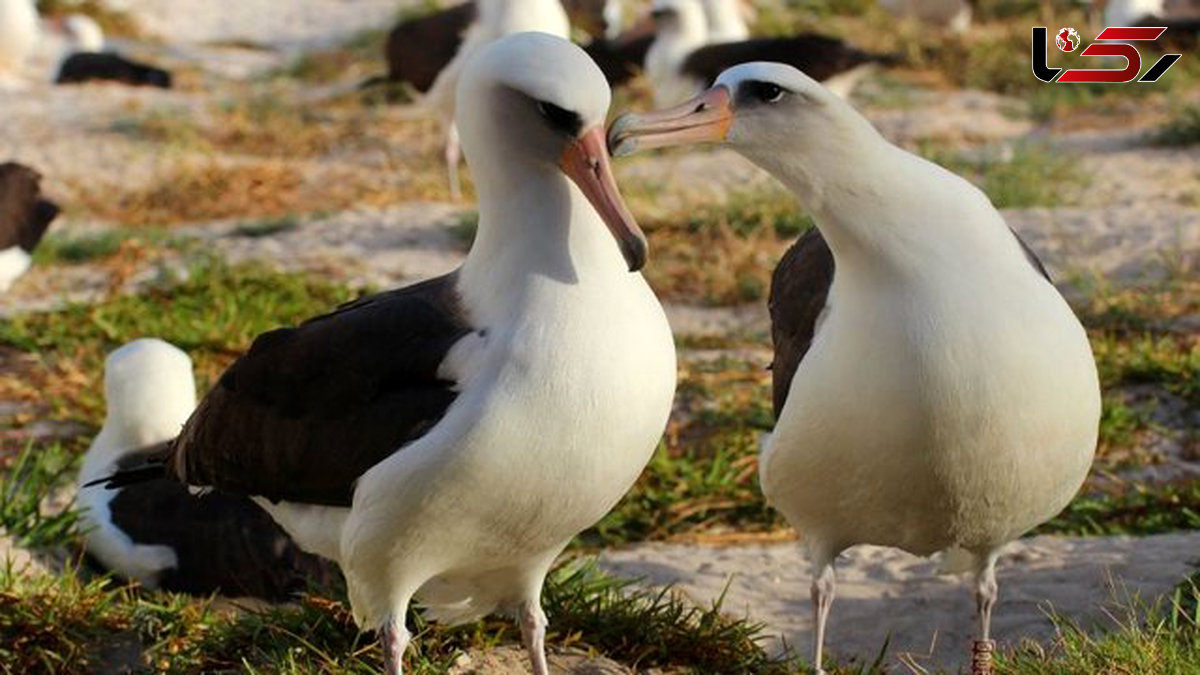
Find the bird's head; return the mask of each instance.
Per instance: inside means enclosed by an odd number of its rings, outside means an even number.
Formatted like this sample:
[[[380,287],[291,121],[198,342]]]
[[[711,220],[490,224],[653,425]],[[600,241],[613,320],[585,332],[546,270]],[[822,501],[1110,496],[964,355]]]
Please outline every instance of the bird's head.
[[[467,64],[458,85],[456,119],[465,152],[478,181],[486,179],[475,166],[475,157],[491,160],[485,171],[500,172],[520,164],[530,164],[552,171],[560,171],[575,183],[610,230],[631,270],[642,268],[647,256],[647,241],[622,199],[612,172],[604,127],[612,93],[601,71],[582,49],[565,40],[544,33],[528,32],[511,35],[480,49]]]

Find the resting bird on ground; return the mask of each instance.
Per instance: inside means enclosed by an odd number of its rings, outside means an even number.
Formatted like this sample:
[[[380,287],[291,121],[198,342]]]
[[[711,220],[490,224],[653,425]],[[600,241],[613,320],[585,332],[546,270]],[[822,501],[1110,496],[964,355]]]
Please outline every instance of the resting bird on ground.
[[[85,15],[73,14],[63,20],[62,25],[71,43],[71,52],[62,60],[55,80],[56,84],[73,84],[94,81],[117,82],[133,86],[149,86],[169,89],[172,85],[172,75],[164,69],[134,61],[106,48],[103,31],[95,21]]]
[[[1000,548],[1061,511],[1079,489],[1091,465],[1097,439],[1100,397],[1096,368],[1085,331],[1041,267],[981,191],[957,175],[889,143],[845,101],[793,68],[776,63],[751,63],[724,72],[710,91],[671,110],[618,118],[609,136],[616,154],[681,143],[723,141],[789,187],[812,216],[820,233],[803,238],[776,269],[772,293],[776,427],[759,460],[764,495],[803,536],[812,565],[815,624],[814,661],[820,668],[825,621],[835,592],[834,560],[841,551],[858,544],[890,545],[921,556],[946,551],[945,568],[974,572],[980,630],[979,654],[990,654],[990,617],[997,595],[995,564]]]
[[[741,41],[710,44],[707,22],[698,0],[655,0],[653,7],[657,36],[646,57],[646,73],[653,89],[656,106],[662,107],[675,104],[698,93],[711,84],[721,72],[740,63],[764,60],[786,63],[821,81],[840,95],[847,96],[870,65],[894,63],[894,57],[867,53],[850,46],[838,39],[807,33],[781,38],[759,38]]]
[[[22,69],[35,48],[38,37],[38,19],[33,0],[0,0],[0,92],[5,88],[13,89],[23,87]]]
[[[362,628],[380,630],[389,672],[398,672],[410,636],[403,622],[414,598],[432,619],[460,624],[499,610],[515,614],[537,675],[547,674],[540,593],[548,569],[573,536],[601,519],[631,486],[654,451],[670,413],[676,375],[673,338],[662,308],[638,271],[646,261],[646,241],[624,205],[611,173],[603,128],[611,95],[601,73],[578,46],[543,33],[519,33],[483,47],[466,64],[459,83],[457,119],[466,156],[477,180],[480,216],[476,240],[459,270],[415,285],[367,297],[295,327],[265,333],[226,371],[174,441],[157,454],[161,463],[116,475],[113,486],[164,474],[188,484],[253,495],[301,546],[338,562],[346,577],[353,614]]]
[[[17,278],[26,272],[32,263],[32,255],[51,223],[59,213],[58,206],[42,197],[40,185],[41,177],[35,170],[17,163],[9,162],[0,165],[0,292],[8,291]]]
[[[220,594],[282,602],[311,587],[329,586],[338,573],[330,563],[300,550],[266,512],[247,497],[211,492],[194,496],[185,485],[165,479],[112,491],[98,486],[80,488],[81,521],[87,533],[87,553],[105,569],[148,587],[201,595]],[[158,339],[137,339],[110,353],[105,365],[106,421],[85,456],[78,480],[81,486],[138,461],[137,450],[175,438],[195,407],[195,386],[190,358],[178,348]]]

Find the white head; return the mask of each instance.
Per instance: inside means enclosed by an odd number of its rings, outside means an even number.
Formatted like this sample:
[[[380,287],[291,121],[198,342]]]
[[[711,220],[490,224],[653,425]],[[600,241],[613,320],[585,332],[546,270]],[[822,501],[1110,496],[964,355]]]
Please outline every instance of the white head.
[[[115,435],[114,441],[128,450],[174,438],[196,406],[195,385],[191,360],[186,353],[166,342],[155,338],[146,338],[133,341],[111,352],[105,363],[105,391],[107,412],[104,426],[105,432]]]
[[[708,30],[707,41],[711,43],[731,42],[744,40],[749,37],[749,30],[744,17],[740,0],[702,0]]]
[[[64,30],[71,40],[76,51],[83,52],[103,52],[105,47],[105,36],[99,24],[90,17],[82,14],[71,14],[64,19],[62,23]]]
[[[656,33],[660,36],[684,36],[704,42],[707,38],[708,26],[705,9],[698,0],[654,0],[651,6],[651,15],[654,21]]]
[[[836,177],[861,169],[854,164],[862,152],[870,152],[885,142],[861,115],[840,97],[791,66],[777,63],[755,62],[732,67],[721,74],[712,88],[690,101],[668,109],[646,114],[625,114],[615,121],[610,132],[610,145],[617,156],[649,148],[706,142],[724,142],[781,179]],[[804,199],[804,187],[792,185]]]
[[[646,241],[622,200],[613,177],[603,129],[612,95],[601,71],[582,49],[562,39],[544,33],[526,32],[505,37],[478,50],[467,63],[458,84],[456,120],[462,148],[475,177],[481,203],[503,203],[508,193],[525,188],[530,180],[573,181],[615,237],[631,270],[641,269],[646,257]]]

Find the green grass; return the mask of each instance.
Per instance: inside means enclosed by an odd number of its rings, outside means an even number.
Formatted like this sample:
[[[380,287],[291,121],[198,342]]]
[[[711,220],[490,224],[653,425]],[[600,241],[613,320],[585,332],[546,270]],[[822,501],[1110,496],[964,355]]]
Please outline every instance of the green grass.
[[[174,247],[182,245],[180,241],[160,231],[140,229],[113,228],[94,232],[80,233],[64,233],[52,232],[43,240],[34,253],[34,265],[74,265],[110,259],[119,253],[126,242]]]
[[[1200,105],[1192,105],[1181,110],[1178,115],[1160,127],[1151,137],[1152,143],[1162,146],[1186,146],[1200,143]]]
[[[251,238],[262,238],[292,231],[299,227],[299,220],[293,215],[286,215],[257,221],[244,222],[238,225],[233,232],[236,236]]]
[[[207,600],[119,585],[105,578],[87,580],[70,568],[60,575],[22,575],[0,569],[0,656],[9,672],[84,673],[100,667],[105,646],[118,640],[133,641],[137,653],[158,670],[181,672],[378,673],[382,666],[380,649],[372,636],[358,631],[343,600],[306,596],[296,605],[257,611],[216,611]],[[550,622],[549,645],[590,649],[632,666],[690,672],[779,674],[795,671],[788,660],[768,656],[760,644],[765,637],[761,626],[721,615],[718,605],[699,609],[672,593],[641,590],[624,581],[605,576],[590,565],[570,561],[550,573],[542,600]],[[406,659],[408,671],[420,675],[442,673],[466,650],[519,643],[519,633],[509,621],[493,618],[453,629],[426,623],[414,612],[407,623],[416,635]]]
[[[996,673],[1004,675],[1124,675],[1130,674],[1185,675],[1200,672],[1200,643],[1197,639],[1196,589],[1188,579],[1177,588],[1173,597],[1151,603],[1136,597],[1126,600],[1112,617],[1115,625],[1098,632],[1087,631],[1058,618],[1058,638],[1049,646],[1027,644],[1021,648],[1001,653],[997,661]]]
[[[56,513],[46,513],[42,506],[43,499],[49,494],[72,483],[77,467],[78,455],[59,444],[50,445],[29,443],[22,452],[9,462],[0,456],[0,465],[5,469],[0,475],[0,528],[20,546],[26,548],[45,548],[75,542],[77,535],[77,514],[69,508]]]
[[[997,209],[1062,206],[1072,203],[1075,197],[1088,182],[1088,175],[1081,170],[1075,157],[1041,147],[1024,144],[1003,148],[988,148],[974,154],[951,150],[937,144],[927,143],[917,149],[918,154],[968,179],[985,192]]]
[[[1134,485],[1118,491],[1077,497],[1063,513],[1035,530],[1034,534],[1062,534],[1092,536],[1133,535],[1139,536],[1200,529],[1200,482],[1186,481],[1176,484],[1148,486]]]

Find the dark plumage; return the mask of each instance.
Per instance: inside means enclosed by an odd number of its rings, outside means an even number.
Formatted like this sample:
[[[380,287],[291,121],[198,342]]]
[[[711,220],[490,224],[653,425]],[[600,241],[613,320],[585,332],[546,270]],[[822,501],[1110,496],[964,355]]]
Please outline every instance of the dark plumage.
[[[169,546],[176,555],[177,567],[164,571],[158,578],[158,587],[169,591],[201,595],[216,593],[237,597],[253,597],[275,602],[285,601],[310,588],[327,588],[338,580],[338,571],[332,563],[302,551],[270,517],[247,497],[213,492],[200,496],[192,495],[184,485],[159,477],[144,484],[121,490],[109,503],[110,520],[136,544]],[[120,462],[126,468],[140,459],[134,455]]]
[[[786,252],[773,273],[769,299],[774,355],[772,363],[774,413],[778,418],[785,404],[793,378],[815,337],[818,323],[827,306],[828,294],[834,280],[835,264],[831,250],[818,229],[812,228],[802,235]],[[1028,245],[1013,230],[1013,234],[1031,265],[1050,282],[1050,277],[1043,264]]]
[[[57,84],[74,84],[92,81],[117,82],[133,86],[147,86],[163,88],[172,88],[172,76],[168,71],[152,66],[130,60],[118,54],[109,52],[76,52],[62,62],[56,80]]]
[[[41,175],[32,168],[13,162],[0,164],[0,252],[16,246],[30,254],[42,239],[50,224],[60,212],[58,206],[42,197],[40,186]]]
[[[400,22],[390,30],[385,47],[385,57],[388,63],[387,82],[406,84],[421,93],[427,92],[441,71],[457,54],[464,33],[476,19],[478,12],[475,2],[467,2],[440,11]],[[581,27],[595,38],[586,50],[600,66],[613,85],[629,80],[633,71],[626,71],[630,63],[640,65],[652,39],[639,36],[636,43],[631,44],[621,38],[611,41],[604,41],[605,22],[602,15],[605,3],[601,0],[569,0],[563,3],[573,25]],[[377,77],[363,84],[370,86],[377,82]],[[610,71],[621,79],[615,81],[610,75]]]
[[[423,93],[428,91],[443,68],[453,59],[462,41],[462,35],[476,18],[477,10],[474,2],[469,2],[413,19],[401,21],[390,31],[385,47],[385,56],[388,63],[387,81],[406,84]]]
[[[774,38],[759,38],[736,42],[707,45],[692,52],[683,63],[682,72],[701,81],[708,87],[725,70],[738,64],[756,61],[778,62],[793,66],[816,80],[821,81],[868,63],[892,64],[897,60],[895,56],[871,54],[853,47],[838,39],[805,32],[792,37]]]
[[[437,372],[450,347],[472,331],[459,312],[454,273],[396,290],[363,298],[294,328],[274,330],[258,337],[247,353],[235,362],[203,400],[169,450],[155,464],[119,473],[107,483],[111,486],[163,475],[194,485],[209,485],[234,493],[312,504],[349,506],[358,476],[406,444],[425,434],[440,419],[457,396],[454,383],[442,379]]]
[[[612,40],[597,38],[584,47],[585,52],[595,61],[612,87],[620,86],[636,76],[642,69],[646,55],[654,41],[654,32],[642,32],[638,34],[624,34]]]

